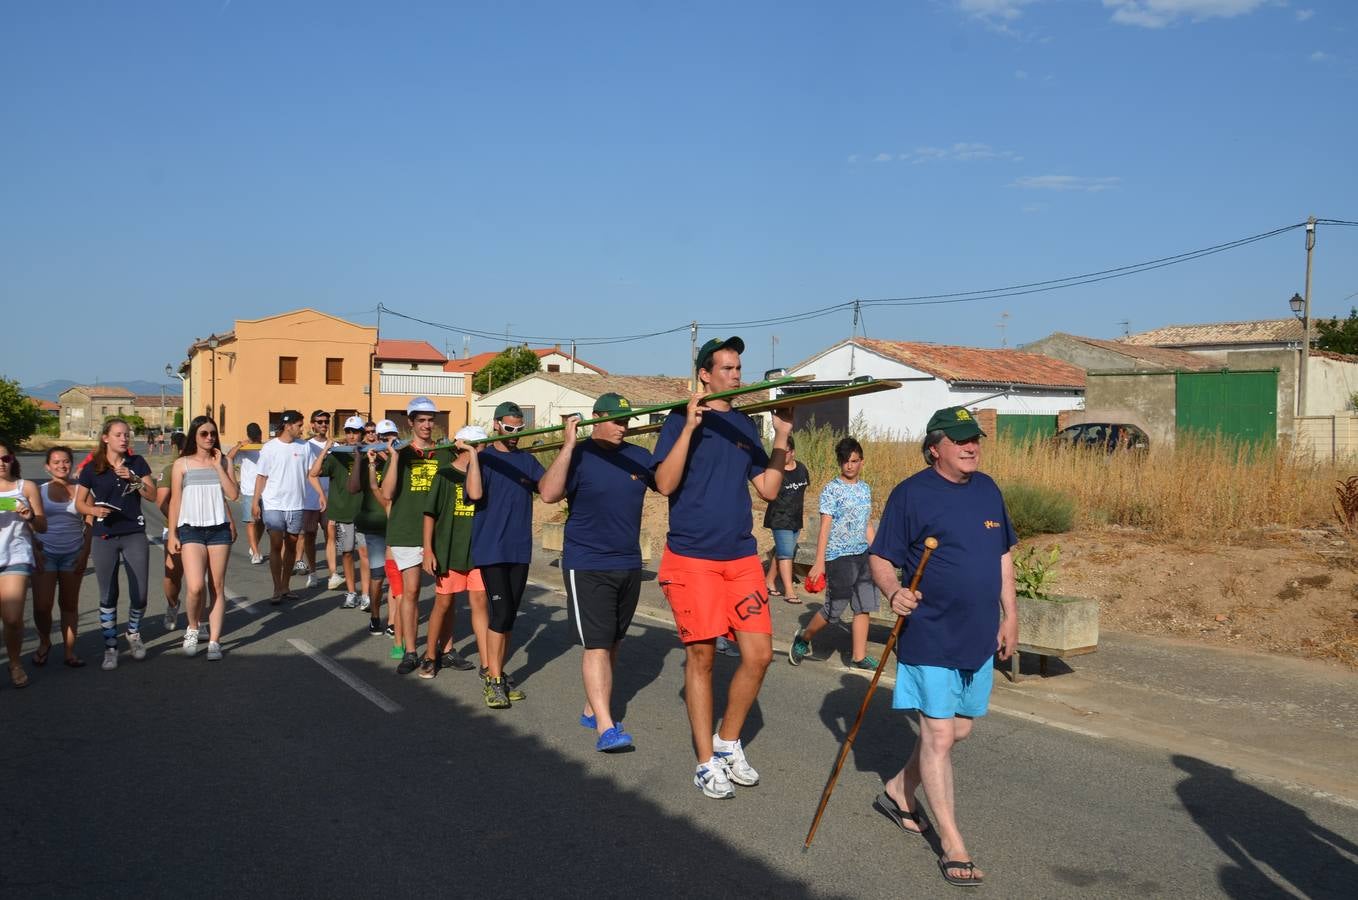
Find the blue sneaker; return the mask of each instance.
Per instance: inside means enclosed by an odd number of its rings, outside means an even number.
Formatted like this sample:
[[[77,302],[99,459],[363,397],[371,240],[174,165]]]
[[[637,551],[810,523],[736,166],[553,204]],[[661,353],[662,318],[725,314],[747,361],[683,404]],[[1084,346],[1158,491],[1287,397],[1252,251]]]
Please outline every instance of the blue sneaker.
[[[811,644],[803,637],[802,630],[798,629],[794,634],[792,640],[788,653],[788,660],[791,665],[796,666],[800,665],[801,661],[809,655],[811,651]]]
[[[588,715],[580,714],[579,723],[581,726],[592,730],[597,729],[597,718],[593,715]]]
[[[625,732],[620,722],[604,732],[598,739],[596,743],[596,750],[603,752],[615,752],[632,746],[633,742],[631,735]]]

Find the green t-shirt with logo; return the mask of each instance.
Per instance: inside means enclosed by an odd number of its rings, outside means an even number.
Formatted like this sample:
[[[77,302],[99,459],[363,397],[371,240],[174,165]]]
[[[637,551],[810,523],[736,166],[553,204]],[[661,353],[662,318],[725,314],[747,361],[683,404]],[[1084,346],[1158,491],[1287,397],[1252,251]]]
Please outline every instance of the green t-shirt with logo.
[[[451,571],[466,572],[473,568],[470,558],[470,552],[473,518],[478,505],[465,497],[466,473],[448,465],[437,472],[425,509],[425,515],[434,517],[435,523],[432,544],[439,574]]]
[[[319,476],[330,478],[327,494],[327,517],[334,522],[344,524],[355,523],[364,499],[361,494],[350,493],[348,489],[349,468],[354,464],[358,454],[342,453],[328,453],[320,466]],[[366,468],[366,457],[362,463]]]
[[[418,450],[411,445],[399,450],[399,481],[396,486],[388,519],[386,539],[388,547],[422,547],[424,510],[437,473],[442,468],[450,465],[454,455],[452,448]]]
[[[386,512],[380,500],[376,497],[371,489],[370,472],[365,454],[359,463],[359,492],[351,496],[359,498],[359,508],[354,521],[357,531],[364,534],[385,535],[388,520]],[[381,474],[385,468],[385,461],[379,460],[377,464],[378,480],[380,485]],[[380,561],[369,561],[375,567],[381,565]]]

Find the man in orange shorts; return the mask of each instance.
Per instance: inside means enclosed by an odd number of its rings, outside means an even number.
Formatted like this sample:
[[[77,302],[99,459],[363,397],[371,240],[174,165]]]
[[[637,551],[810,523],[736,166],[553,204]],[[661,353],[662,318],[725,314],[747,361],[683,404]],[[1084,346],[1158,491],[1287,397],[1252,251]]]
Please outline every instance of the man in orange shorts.
[[[774,438],[771,453],[764,452],[759,431],[749,416],[732,409],[729,401],[704,401],[704,395],[740,387],[742,339],[709,340],[701,349],[695,362],[700,388],[682,412],[672,412],[664,422],[654,453],[655,488],[669,499],[669,530],[658,576],[686,650],[685,697],[697,760],[693,783],[708,797],[723,799],[735,796],[731,785],[756,786],[760,776],[747,760],[739,737],[746,717],[756,698],[772,656],[771,624],[763,568],[757,554],[748,481],[765,500],[774,500],[780,492],[792,422],[789,410],[776,410],[773,416]],[[727,705],[718,731],[714,733],[712,674],[716,637],[733,637],[740,648],[740,664],[729,685]]]

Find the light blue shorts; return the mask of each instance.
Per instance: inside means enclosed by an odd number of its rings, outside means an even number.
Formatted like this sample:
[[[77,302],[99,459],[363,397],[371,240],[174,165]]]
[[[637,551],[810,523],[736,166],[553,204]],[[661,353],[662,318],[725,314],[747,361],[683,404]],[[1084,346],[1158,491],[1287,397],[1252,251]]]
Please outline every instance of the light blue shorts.
[[[799,531],[784,529],[771,529],[774,542],[774,548],[776,559],[795,559]]]
[[[960,716],[973,718],[986,715],[993,684],[993,666],[989,660],[979,668],[969,670],[932,666],[917,666],[898,663],[892,706],[897,709],[916,709],[929,718],[945,719]]]
[[[264,508],[262,518],[265,529],[271,532],[284,532],[294,535],[301,534],[303,525],[303,510],[277,510],[269,508]]]

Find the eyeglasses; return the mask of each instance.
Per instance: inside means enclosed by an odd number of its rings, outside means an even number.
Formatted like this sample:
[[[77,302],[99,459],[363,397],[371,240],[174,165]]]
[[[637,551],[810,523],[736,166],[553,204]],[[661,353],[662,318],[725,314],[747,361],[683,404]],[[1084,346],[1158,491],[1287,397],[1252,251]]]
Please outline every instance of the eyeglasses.
[[[508,434],[513,434],[523,431],[527,426],[526,424],[522,424],[515,426],[506,424],[501,422],[499,426],[502,432]]]

